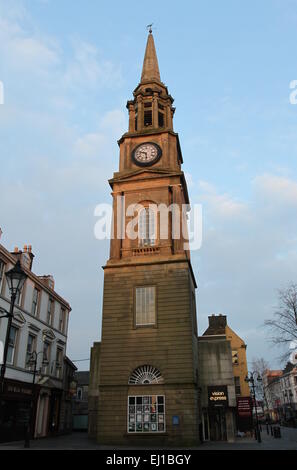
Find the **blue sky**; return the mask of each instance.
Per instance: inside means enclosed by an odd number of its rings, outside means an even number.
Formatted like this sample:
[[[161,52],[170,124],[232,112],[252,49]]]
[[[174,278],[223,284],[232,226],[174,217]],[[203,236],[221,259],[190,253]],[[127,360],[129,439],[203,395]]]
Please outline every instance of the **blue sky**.
[[[175,100],[176,111],[174,126],[180,137],[191,200],[203,204],[203,247],[191,255],[198,283],[197,297],[200,334],[206,328],[208,314],[227,313],[229,324],[247,341],[249,362],[255,356],[263,356],[276,367],[278,352],[269,345],[263,323],[272,313],[277,302],[277,289],[297,279],[297,107],[289,103],[290,82],[297,78],[296,46],[297,40],[297,0],[225,1],[150,2],[149,7],[135,1],[120,2],[53,0],[0,0],[0,80],[4,83],[5,101],[0,107],[0,176],[1,190],[0,225],[3,231],[1,242],[9,249],[31,243],[35,254],[35,273],[55,275],[57,291],[72,304],[68,351],[71,359],[88,358],[90,345],[100,337],[100,323],[103,273],[101,268],[108,256],[108,243],[94,240],[94,209],[97,203],[110,202],[110,189],[106,181],[118,167],[117,140],[127,128],[126,103],[139,81],[146,40],[146,24],[153,22],[161,76]]]

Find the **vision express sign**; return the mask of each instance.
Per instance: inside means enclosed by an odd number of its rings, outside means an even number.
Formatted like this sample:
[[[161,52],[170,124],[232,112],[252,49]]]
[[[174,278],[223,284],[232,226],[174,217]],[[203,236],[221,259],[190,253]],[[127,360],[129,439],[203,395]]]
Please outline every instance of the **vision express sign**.
[[[210,407],[227,407],[228,405],[228,395],[227,386],[209,386],[208,389],[208,403]]]

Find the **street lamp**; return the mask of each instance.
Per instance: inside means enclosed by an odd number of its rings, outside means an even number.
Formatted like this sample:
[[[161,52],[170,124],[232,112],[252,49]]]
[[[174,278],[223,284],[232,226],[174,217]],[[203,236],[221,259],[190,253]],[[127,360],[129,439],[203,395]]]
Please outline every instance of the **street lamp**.
[[[260,444],[262,442],[261,437],[261,433],[260,433],[258,416],[257,409],[256,397],[255,390],[255,380],[254,375],[258,373],[257,380],[259,382],[263,381],[259,373],[255,372],[250,372],[250,376],[247,375],[245,379],[246,382],[251,383],[253,392],[254,404],[255,408],[256,422],[256,433],[255,440],[256,438]]]
[[[31,425],[33,416],[34,402],[34,393],[35,383],[37,368],[38,355],[44,353],[44,351],[43,350],[38,352],[34,351],[31,353],[29,358],[26,364],[29,365],[33,365],[33,370],[32,391],[32,396],[30,406],[30,410],[28,423],[25,436],[25,440],[24,447],[26,448],[30,448],[31,429]]]
[[[13,268],[6,272],[5,274],[10,292],[11,297],[10,308],[9,312],[5,311],[6,315],[3,315],[8,318],[8,322],[6,334],[2,366],[1,367],[1,374],[0,378],[1,388],[1,392],[3,392],[5,371],[6,371],[6,366],[8,350],[10,333],[13,317],[13,313],[15,302],[17,297],[20,293],[27,277],[27,275],[22,268],[19,259]]]
[[[3,356],[3,361],[1,366],[0,381],[0,423],[2,423],[4,414],[3,411],[3,405],[4,407],[2,396],[4,392],[4,380],[6,369],[9,341],[11,328],[12,324],[14,307],[15,303],[17,297],[20,293],[27,277],[26,273],[24,271],[21,266],[19,259],[13,268],[6,272],[5,274],[10,292],[11,298],[9,311],[4,310],[6,309],[1,308],[1,318],[8,318],[4,349]]]

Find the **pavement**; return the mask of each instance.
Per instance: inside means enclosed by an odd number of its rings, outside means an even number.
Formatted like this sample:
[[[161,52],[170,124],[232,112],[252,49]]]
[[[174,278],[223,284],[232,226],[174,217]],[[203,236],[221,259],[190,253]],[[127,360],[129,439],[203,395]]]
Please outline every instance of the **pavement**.
[[[281,427],[281,438],[275,438],[267,434],[265,425],[261,433],[262,443],[258,443],[254,438],[247,437],[237,438],[235,442],[206,442],[198,447],[192,448],[189,450],[279,450],[297,450],[297,429],[293,428]],[[131,450],[136,447],[119,446],[115,448],[114,446],[105,446],[99,445],[94,441],[89,439],[87,433],[81,433],[75,432],[69,435],[40,439],[31,441],[30,449],[35,450],[124,450]],[[0,450],[19,450],[24,449],[24,441],[20,441],[0,444]],[[156,449],[161,450],[160,447],[150,448],[137,448],[144,450]]]

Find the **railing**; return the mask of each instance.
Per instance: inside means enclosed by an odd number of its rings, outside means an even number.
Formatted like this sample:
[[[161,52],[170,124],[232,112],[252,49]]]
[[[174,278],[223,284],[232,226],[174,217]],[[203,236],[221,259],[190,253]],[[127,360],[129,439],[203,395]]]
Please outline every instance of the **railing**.
[[[151,246],[147,247],[144,247],[136,248],[132,250],[133,256],[145,255],[156,254],[160,253],[160,248],[158,247]]]

